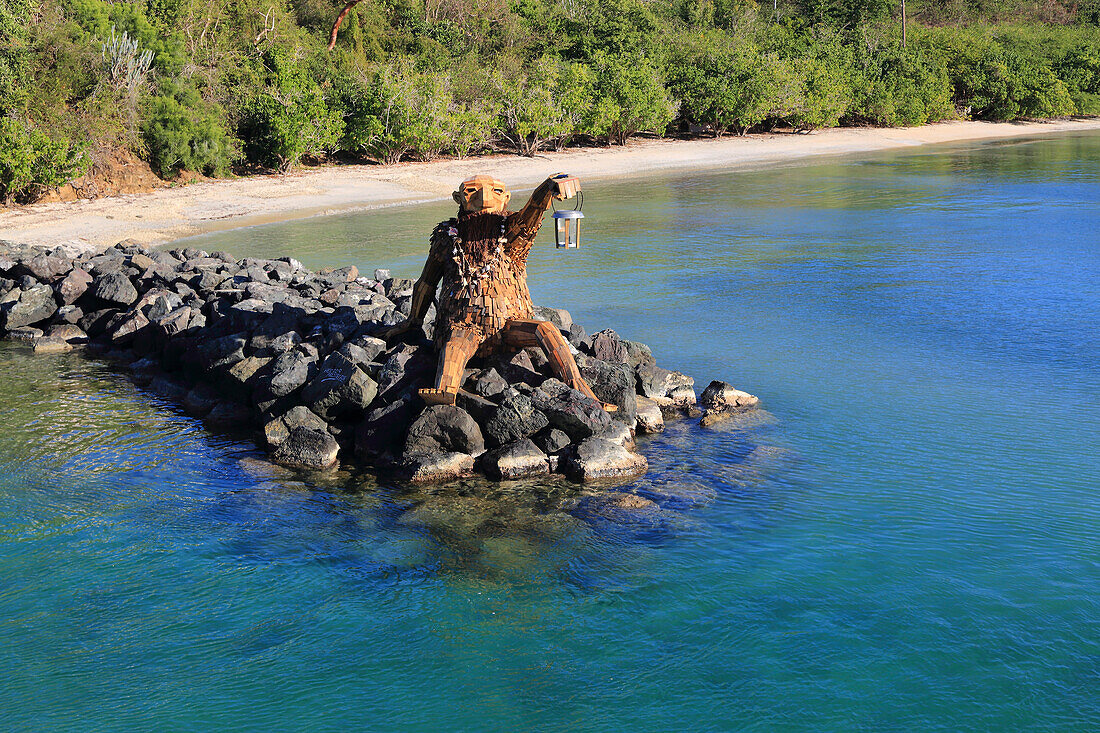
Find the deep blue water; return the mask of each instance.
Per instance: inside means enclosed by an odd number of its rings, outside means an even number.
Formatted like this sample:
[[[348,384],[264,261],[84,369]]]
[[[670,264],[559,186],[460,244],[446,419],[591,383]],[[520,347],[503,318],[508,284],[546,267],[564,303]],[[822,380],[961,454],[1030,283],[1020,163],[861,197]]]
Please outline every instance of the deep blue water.
[[[642,445],[653,470],[626,489],[658,501],[658,511],[612,512],[567,484],[464,484],[428,490],[379,483],[365,473],[301,480],[257,463],[255,447],[241,437],[217,435],[125,381],[116,367],[70,355],[37,358],[15,345],[0,345],[0,715],[5,730],[174,730],[1096,730],[1100,722],[1100,500],[1100,134],[825,160],[809,165],[587,183],[585,248],[559,253],[543,235],[529,266],[535,300],[568,308],[591,332],[607,326],[652,345],[660,363],[696,376],[698,386],[719,377],[762,397],[766,412],[708,433],[684,421]],[[229,232],[196,239],[198,246],[244,254],[297,256],[311,266],[352,263],[415,277],[432,223],[450,215],[450,205],[433,204]]]

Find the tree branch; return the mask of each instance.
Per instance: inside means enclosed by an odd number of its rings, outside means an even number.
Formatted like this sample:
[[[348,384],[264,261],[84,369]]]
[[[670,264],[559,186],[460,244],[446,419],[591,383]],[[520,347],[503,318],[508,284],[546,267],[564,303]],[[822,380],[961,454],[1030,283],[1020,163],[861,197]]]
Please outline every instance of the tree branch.
[[[354,6],[360,2],[360,0],[349,0],[337,17],[332,27],[328,46],[328,50],[332,51],[336,43],[338,30],[343,20]]]

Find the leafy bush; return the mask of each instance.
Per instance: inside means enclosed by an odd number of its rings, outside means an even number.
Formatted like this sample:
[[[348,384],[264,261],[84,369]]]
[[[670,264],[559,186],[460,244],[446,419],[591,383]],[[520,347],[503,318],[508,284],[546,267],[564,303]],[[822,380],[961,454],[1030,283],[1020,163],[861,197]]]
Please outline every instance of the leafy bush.
[[[32,0],[4,0],[0,5],[0,39],[4,39],[0,46],[0,115],[4,115],[20,96],[26,94],[24,67],[26,61],[27,47],[30,39]]]
[[[1001,44],[994,42],[988,46],[956,57],[953,79],[957,103],[969,111],[970,116],[979,119],[1012,120],[1027,117],[1053,117],[1073,114],[1075,108],[1065,84],[1057,78],[1042,58],[1024,56],[1020,51],[1005,49]]]
[[[142,4],[123,2],[107,2],[103,0],[72,0],[67,4],[68,12],[85,32],[100,42],[106,41],[116,33],[125,33],[139,45],[141,49],[150,51],[153,55],[153,67],[159,72],[168,76],[175,76],[182,71],[187,58],[183,36],[179,32],[165,33],[153,25],[146,16]]]
[[[864,61],[862,76],[855,88],[855,101],[849,112],[849,119],[860,122],[869,122],[883,126],[912,126],[949,118],[953,115],[952,90],[946,67],[941,59],[922,49],[914,47],[907,48],[888,47],[880,49]]]
[[[599,52],[592,59],[595,75],[595,102],[592,113],[586,121],[584,132],[597,136],[606,136],[609,143],[625,144],[629,137],[641,131],[649,131],[662,135],[675,117],[678,106],[665,87],[660,72],[649,58],[638,52],[616,55]]]
[[[26,201],[33,200],[46,188],[59,186],[86,171],[88,162],[81,148],[63,140],[54,140],[41,131],[19,120],[3,116],[0,120],[0,199],[7,205],[17,200]]]
[[[1059,60],[1054,68],[1055,73],[1065,84],[1078,112],[1085,114],[1100,115],[1100,43],[1081,43],[1072,48]]]
[[[234,145],[223,124],[218,109],[203,102],[197,90],[170,82],[160,84],[160,93],[147,102],[142,125],[142,134],[148,153],[149,161],[155,172],[163,178],[171,178],[183,170],[199,172],[209,176],[226,174],[235,156]]]
[[[239,130],[248,161],[284,172],[297,165],[304,155],[318,155],[333,151],[344,133],[345,123],[338,111],[329,107],[319,84],[297,62],[276,51],[268,51],[263,58],[266,80],[264,87],[243,105]]]
[[[451,94],[444,76],[417,72],[408,62],[379,67],[359,97],[351,99],[351,107],[345,111],[346,127],[342,145],[344,149],[366,153],[384,163],[395,163],[411,153],[423,158],[432,158],[454,141],[450,131],[454,122]]]
[[[702,126],[711,126],[717,136],[731,129],[740,134],[763,122],[769,110],[769,97],[771,90],[767,65],[762,63],[755,45],[737,46],[721,34],[709,34],[678,49],[674,57],[669,85],[672,92],[681,102],[680,112],[684,121]]]

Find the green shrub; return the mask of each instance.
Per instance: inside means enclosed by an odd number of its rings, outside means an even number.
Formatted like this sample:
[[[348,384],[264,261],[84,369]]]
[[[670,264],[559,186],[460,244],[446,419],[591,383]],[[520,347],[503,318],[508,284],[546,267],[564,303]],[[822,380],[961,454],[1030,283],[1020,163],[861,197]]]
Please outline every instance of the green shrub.
[[[641,131],[663,134],[676,115],[677,105],[665,87],[660,73],[652,61],[640,52],[613,55],[600,52],[593,56],[592,63],[595,73],[595,103],[582,131],[595,136],[606,136],[609,143],[625,144],[629,137]]]
[[[153,52],[153,66],[158,72],[168,76],[179,75],[188,59],[183,37],[179,32],[166,33],[152,24],[146,16],[143,5],[129,2],[107,2],[103,0],[71,0],[66,6],[67,11],[87,34],[101,42],[110,38],[113,28],[119,33],[124,32],[137,41],[141,48]]]
[[[3,116],[0,120],[0,200],[7,204],[17,201],[29,201],[35,199],[45,189],[62,185],[87,170],[88,162],[82,149],[64,140],[54,140],[41,131],[19,120]]]
[[[848,114],[849,119],[858,122],[868,122],[883,126],[913,126],[949,118],[953,115],[952,90],[946,67],[941,59],[922,49],[913,47],[906,49],[892,46],[880,49],[864,61],[865,67],[857,85],[854,103]]]
[[[183,170],[199,172],[209,176],[226,174],[234,158],[234,145],[223,124],[221,116],[216,108],[205,103],[195,89],[168,82],[162,82],[159,94],[149,99],[145,108],[141,129],[149,161],[155,172],[163,178],[171,178]]]
[[[592,103],[595,76],[580,64],[566,64],[552,57],[544,56],[527,65],[526,70],[518,70],[522,65],[513,60],[507,60],[491,75],[492,97],[499,112],[496,128],[497,136],[522,155],[532,155],[567,138],[583,126],[586,112]]]
[[[360,95],[350,97],[345,110],[345,131],[341,147],[347,150],[366,153],[383,163],[392,164],[411,154],[424,158],[434,157],[452,142],[451,127],[453,123],[452,99],[447,79],[442,75],[417,72],[408,62],[379,67]]]
[[[997,42],[977,54],[960,59],[955,76],[955,93],[959,103],[969,109],[970,115],[976,119],[1013,120],[1028,117],[1052,117],[1072,114],[1076,109],[1065,85],[1041,58],[1027,57],[1016,51],[1008,51]]]
[[[32,0],[3,0],[0,4],[0,40],[0,115],[7,113],[27,91],[26,86],[25,64],[30,37],[31,25]]]
[[[1058,61],[1053,70],[1065,84],[1078,112],[1083,114],[1100,115],[1100,43],[1081,43],[1072,48]]]
[[[753,45],[737,46],[722,34],[711,34],[677,50],[671,65],[670,91],[681,102],[680,113],[685,122],[711,126],[717,136],[731,129],[740,134],[764,121],[771,105],[769,98],[774,89],[768,72],[772,70]]]
[[[345,124],[339,112],[327,104],[320,85],[295,61],[276,51],[268,51],[263,58],[266,80],[264,87],[242,105],[239,130],[247,159],[256,164],[284,172],[297,165],[304,155],[318,155],[334,151],[344,132]]]

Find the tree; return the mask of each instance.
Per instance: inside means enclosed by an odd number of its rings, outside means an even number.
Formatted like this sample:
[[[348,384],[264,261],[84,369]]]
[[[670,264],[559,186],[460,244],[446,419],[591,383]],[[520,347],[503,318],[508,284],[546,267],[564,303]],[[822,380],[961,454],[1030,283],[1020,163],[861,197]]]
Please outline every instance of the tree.
[[[609,143],[624,145],[629,137],[641,131],[663,134],[676,115],[677,106],[666,89],[659,71],[648,57],[639,52],[612,55],[600,52],[594,55],[592,61],[596,76],[596,102],[589,124],[591,133],[598,136],[606,135]]]

